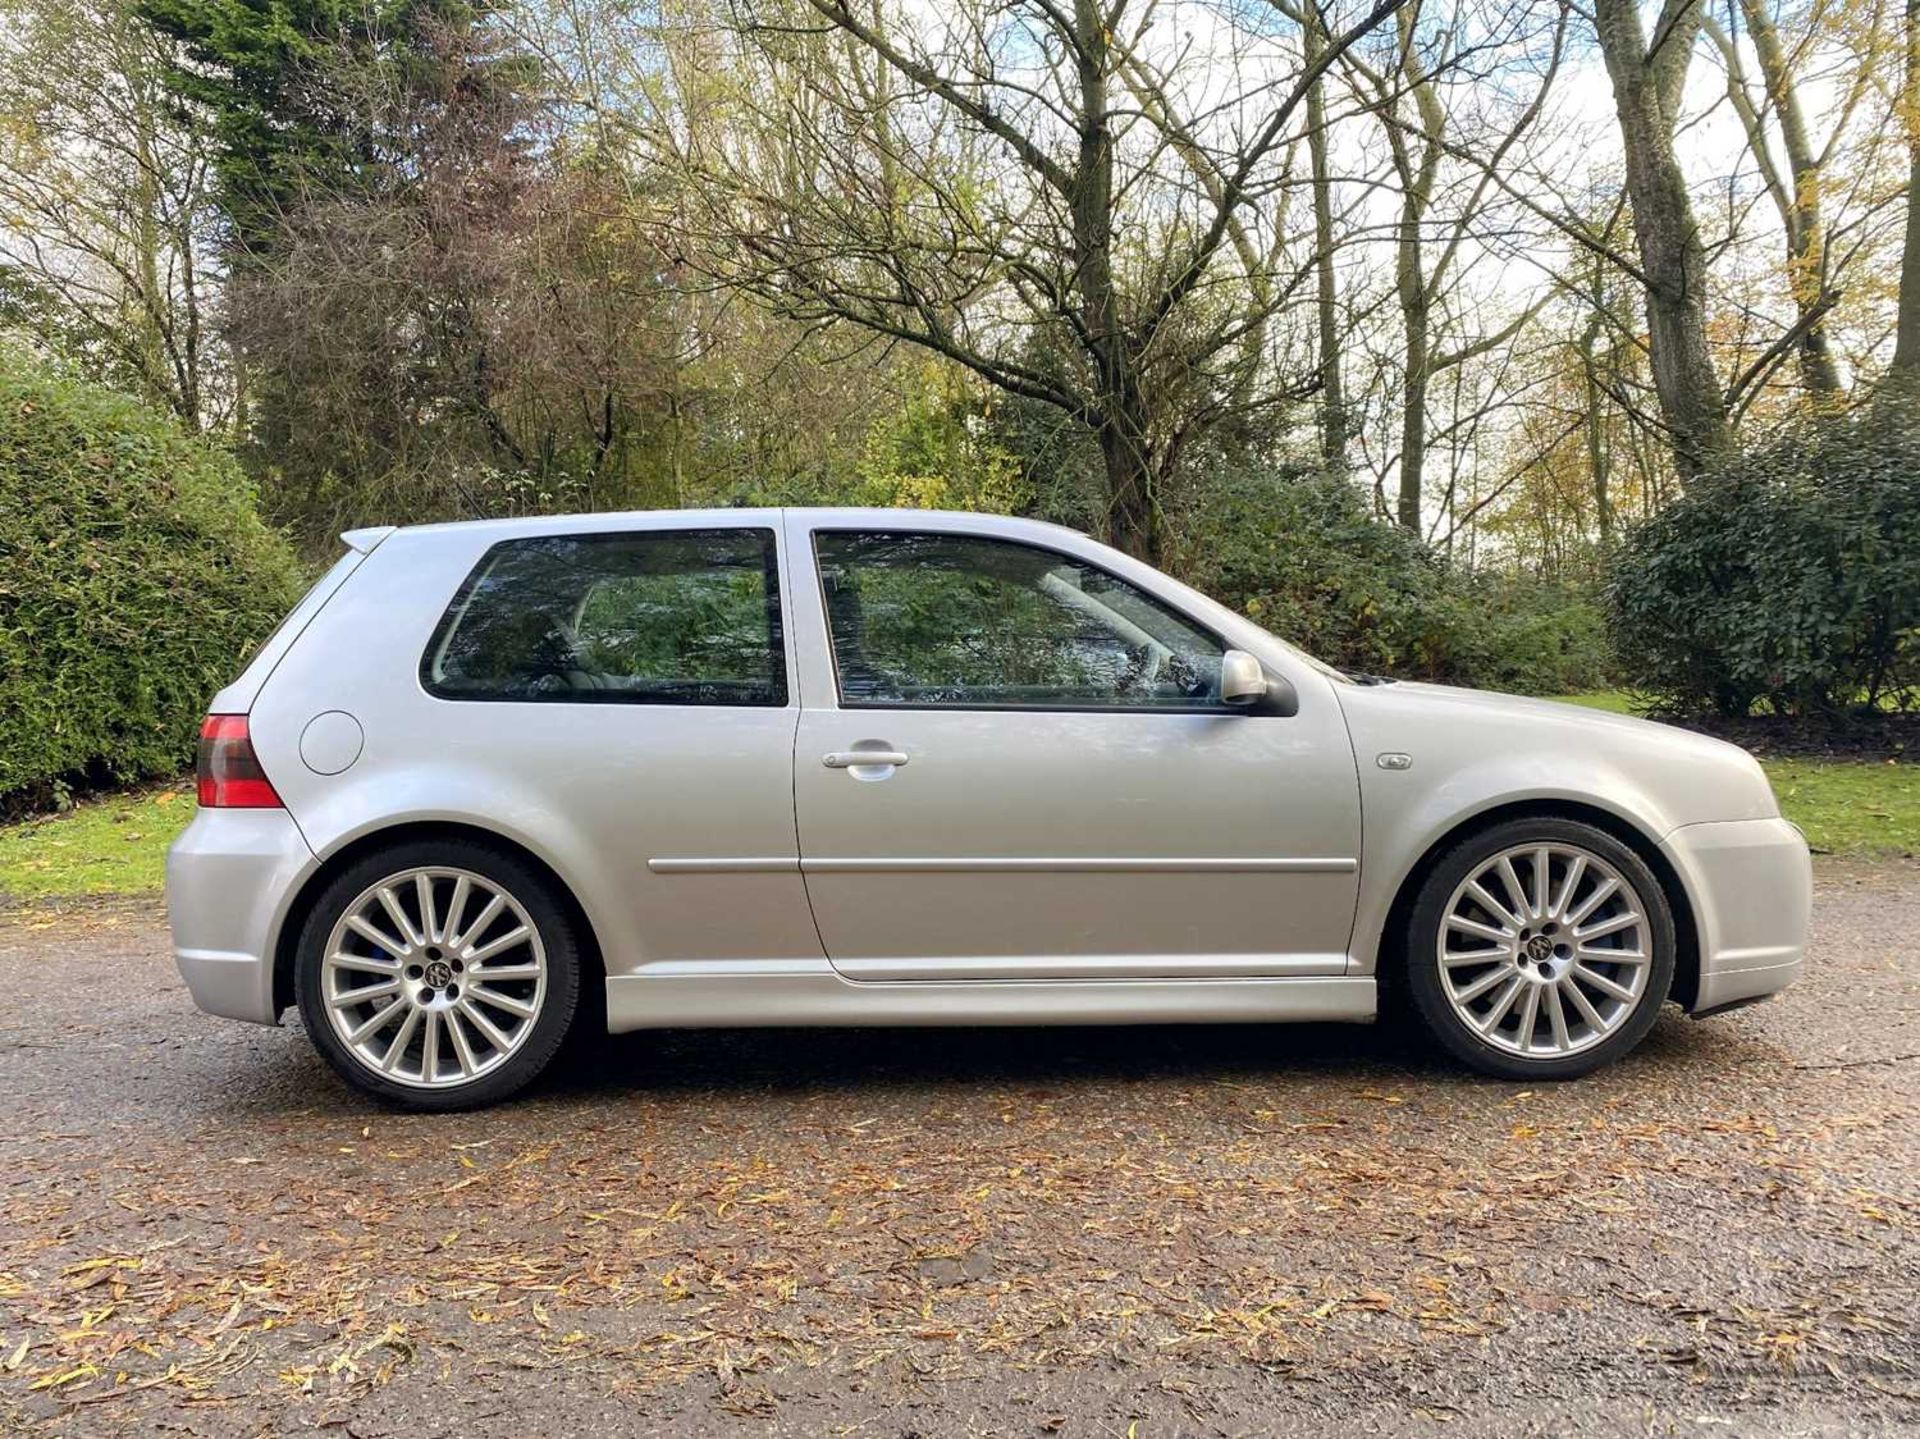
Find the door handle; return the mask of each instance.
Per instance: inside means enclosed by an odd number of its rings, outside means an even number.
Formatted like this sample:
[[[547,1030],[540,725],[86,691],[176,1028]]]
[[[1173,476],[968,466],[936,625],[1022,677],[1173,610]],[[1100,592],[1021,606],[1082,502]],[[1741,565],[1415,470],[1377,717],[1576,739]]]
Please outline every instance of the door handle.
[[[856,767],[897,767],[906,765],[910,759],[906,753],[895,750],[870,749],[849,751],[831,752],[823,757],[824,766],[833,769],[850,769]]]

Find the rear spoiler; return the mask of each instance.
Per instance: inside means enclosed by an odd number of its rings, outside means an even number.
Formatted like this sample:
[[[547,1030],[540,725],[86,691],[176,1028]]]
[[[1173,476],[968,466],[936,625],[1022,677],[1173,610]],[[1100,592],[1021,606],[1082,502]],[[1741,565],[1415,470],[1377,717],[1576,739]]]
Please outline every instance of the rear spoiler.
[[[397,525],[373,526],[342,532],[339,538],[349,549],[363,556],[369,554],[398,529]]]

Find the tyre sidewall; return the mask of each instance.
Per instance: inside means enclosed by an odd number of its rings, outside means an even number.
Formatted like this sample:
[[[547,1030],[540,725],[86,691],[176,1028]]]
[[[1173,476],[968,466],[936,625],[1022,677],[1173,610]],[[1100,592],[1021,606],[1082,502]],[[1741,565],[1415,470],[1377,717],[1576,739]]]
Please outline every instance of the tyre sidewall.
[[[306,1033],[334,1070],[352,1087],[398,1109],[445,1111],[484,1106],[508,1097],[540,1075],[564,1042],[581,1003],[581,949],[575,926],[546,880],[513,856],[472,840],[449,839],[406,842],[356,860],[327,885],[303,924],[296,951],[296,999]],[[446,1089],[424,1089],[400,1083],[369,1071],[348,1049],[328,1019],[322,988],[322,962],[327,939],[349,905],[380,880],[409,869],[434,866],[468,869],[504,887],[526,909],[542,941],[548,973],[544,1001],[529,1039],[499,1068],[469,1084]]]
[[[1614,1061],[1636,1047],[1654,1025],[1670,991],[1676,963],[1677,939],[1671,906],[1665,887],[1638,853],[1610,833],[1580,821],[1542,818],[1510,821],[1476,833],[1447,849],[1423,882],[1402,940],[1405,986],[1424,1029],[1455,1057],[1481,1072],[1517,1081],[1577,1078]],[[1478,1038],[1455,1012],[1445,992],[1436,953],[1438,936],[1452,892],[1489,857],[1511,848],[1544,842],[1576,845],[1607,860],[1632,884],[1645,906],[1652,952],[1647,987],[1636,1010],[1618,1030],[1587,1050],[1563,1058],[1529,1059],[1497,1049]]]

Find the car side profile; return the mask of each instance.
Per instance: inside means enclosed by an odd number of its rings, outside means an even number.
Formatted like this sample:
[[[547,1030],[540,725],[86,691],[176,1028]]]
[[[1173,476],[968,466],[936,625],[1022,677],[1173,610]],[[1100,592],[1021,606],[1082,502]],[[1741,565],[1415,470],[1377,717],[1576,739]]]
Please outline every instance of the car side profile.
[[[177,962],[197,1005],[214,1014],[272,1025],[290,1006],[339,1075],[380,1100],[428,1110],[492,1103],[530,1082],[587,1014],[613,1032],[662,1027],[1364,1021],[1400,1003],[1455,1057],[1490,1075],[1526,1080],[1577,1077],[1633,1048],[1669,999],[1698,1018],[1776,993],[1801,972],[1810,904],[1809,853],[1752,758],[1734,746],[1665,726],[1543,701],[1341,675],[1187,586],[1067,528],[1003,517],[914,511],[729,509],[520,519],[349,532],[345,552],[210,709],[200,743],[198,812],[168,855],[168,894]]]

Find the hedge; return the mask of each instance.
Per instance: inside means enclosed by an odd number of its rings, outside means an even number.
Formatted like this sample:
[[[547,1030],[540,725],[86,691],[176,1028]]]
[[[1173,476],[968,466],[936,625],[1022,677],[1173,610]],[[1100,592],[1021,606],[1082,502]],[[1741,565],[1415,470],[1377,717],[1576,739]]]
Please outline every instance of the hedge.
[[[203,707],[295,601],[301,574],[289,545],[258,518],[250,485],[231,458],[170,420],[109,389],[59,375],[15,351],[0,349],[0,804],[46,801],[76,783],[123,782],[176,770],[191,756]]]
[[[1883,396],[1860,412],[1802,422],[1692,484],[1686,494],[1629,535],[1618,554],[1609,588],[1614,636],[1628,680],[1675,712],[1743,716],[1762,702],[1776,714],[1830,715],[1920,701],[1920,405],[1896,394]]]

